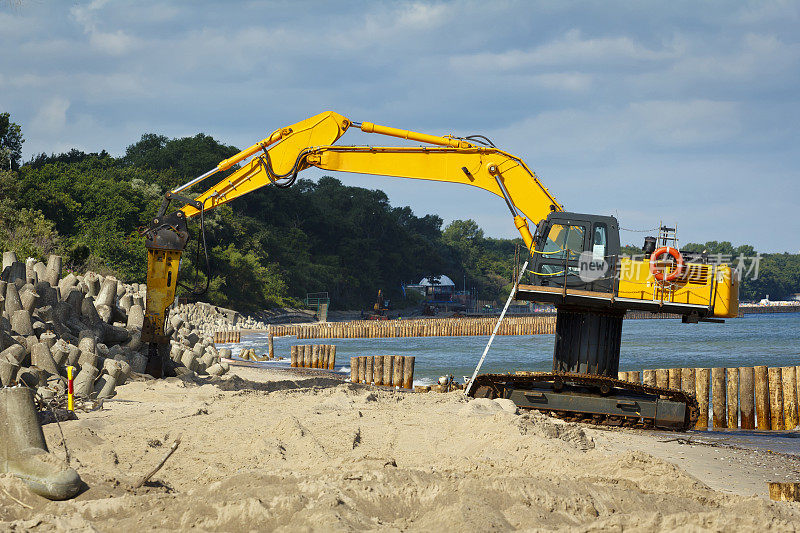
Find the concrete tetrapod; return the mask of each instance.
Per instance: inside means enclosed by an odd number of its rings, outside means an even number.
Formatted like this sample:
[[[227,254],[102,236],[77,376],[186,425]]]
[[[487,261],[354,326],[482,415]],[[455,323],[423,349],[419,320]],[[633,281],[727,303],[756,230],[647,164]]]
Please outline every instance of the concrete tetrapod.
[[[0,359],[0,387],[10,386],[16,378],[17,372],[20,368],[19,363]]]
[[[32,390],[24,387],[0,388],[0,472],[13,474],[27,484],[31,491],[46,498],[54,500],[62,500],[74,497],[81,488],[82,483],[78,473],[49,452],[34,407]]]

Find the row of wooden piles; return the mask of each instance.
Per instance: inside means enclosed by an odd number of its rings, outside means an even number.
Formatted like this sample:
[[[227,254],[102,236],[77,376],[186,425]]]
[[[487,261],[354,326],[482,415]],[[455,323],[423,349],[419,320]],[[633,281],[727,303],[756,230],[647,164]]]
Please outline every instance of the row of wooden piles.
[[[336,345],[296,345],[290,347],[290,353],[291,367],[299,367],[335,370]]]
[[[300,339],[345,338],[383,338],[406,337],[467,336],[483,336],[491,334],[497,322],[497,317],[480,318],[414,319],[406,320],[362,321],[283,325],[271,325],[273,334],[277,336],[293,335]],[[539,317],[527,316],[525,317],[505,317],[498,331],[498,335],[522,335],[553,334],[555,330],[555,316]]]
[[[798,407],[800,366],[775,367],[758,366],[754,367],[722,368],[678,368],[619,372],[619,379],[651,386],[681,390],[695,395],[701,411],[695,429],[707,429],[710,412],[713,429],[739,428],[744,429],[775,430],[795,429],[799,424]]]
[[[241,331],[218,331],[214,333],[214,343],[237,343],[241,342]]]
[[[415,361],[415,356],[385,355],[369,356],[351,357],[351,382],[372,385],[398,387],[405,389],[412,389]]]

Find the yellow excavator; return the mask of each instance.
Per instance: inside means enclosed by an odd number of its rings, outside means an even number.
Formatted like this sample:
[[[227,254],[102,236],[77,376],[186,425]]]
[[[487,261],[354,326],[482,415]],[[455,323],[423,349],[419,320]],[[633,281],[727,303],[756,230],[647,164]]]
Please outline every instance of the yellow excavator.
[[[571,419],[610,424],[679,429],[691,427],[698,416],[695,398],[679,391],[617,381],[623,316],[627,310],[677,313],[687,322],[717,321],[738,315],[738,280],[735,270],[726,265],[709,264],[701,258],[688,259],[678,250],[673,228],[662,227],[658,238],[646,238],[643,259],[636,260],[620,255],[619,225],[615,217],[567,212],[520,158],[497,148],[487,137],[476,135],[465,137],[431,135],[364,122],[358,123],[334,112],[325,112],[276,131],[195,179],[166,193],[156,217],[143,232],[148,252],[146,312],[142,340],[151,344],[148,372],[159,377],[163,371],[163,347],[170,342],[164,331],[167,309],[174,302],[181,256],[189,240],[188,221],[199,216],[202,229],[205,212],[264,186],[290,187],[301,171],[314,167],[325,170],[448,182],[479,187],[503,199],[530,254],[530,284],[516,283],[515,299],[555,304],[557,311],[553,372],[543,373],[483,374],[471,382],[470,395],[511,398],[520,408],[538,409]],[[352,126],[364,132],[422,143],[418,146],[346,146],[333,144]],[[180,194],[216,173],[234,168],[233,172],[191,200]],[[183,206],[173,212],[168,209],[172,200]],[[537,225],[532,233],[529,220]]]
[[[377,295],[376,301],[373,305],[371,312],[367,313],[365,317],[368,320],[376,320],[383,321],[388,320],[389,304],[390,302],[383,297],[382,289],[379,289]],[[362,317],[364,314],[362,311]]]

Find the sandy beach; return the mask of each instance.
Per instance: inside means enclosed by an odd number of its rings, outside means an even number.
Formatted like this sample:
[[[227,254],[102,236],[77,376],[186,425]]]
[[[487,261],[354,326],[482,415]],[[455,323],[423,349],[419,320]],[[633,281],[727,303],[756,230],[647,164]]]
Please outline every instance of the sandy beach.
[[[74,500],[52,503],[28,492],[19,480],[0,475],[0,529],[7,530],[123,531],[191,529],[233,531],[427,530],[634,531],[725,531],[744,530],[797,531],[800,527],[800,504],[768,500],[766,481],[798,481],[800,459],[789,456],[697,444],[669,434],[601,429],[561,422],[536,413],[516,414],[490,399],[467,402],[460,394],[414,394],[371,389],[331,379],[275,370],[235,367],[231,375],[194,382],[176,378],[129,383],[99,411],[79,414],[79,420],[61,423],[73,465],[89,487]],[[160,461],[180,434],[181,443],[162,469],[141,489],[130,487]],[[52,451],[64,457],[58,425],[47,424],[44,431]]]

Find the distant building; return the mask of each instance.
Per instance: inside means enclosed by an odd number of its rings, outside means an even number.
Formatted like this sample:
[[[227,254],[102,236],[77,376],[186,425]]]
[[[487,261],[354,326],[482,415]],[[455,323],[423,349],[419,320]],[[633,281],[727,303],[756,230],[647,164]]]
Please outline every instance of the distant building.
[[[455,293],[455,284],[447,275],[434,276],[422,278],[418,284],[404,286],[406,290],[415,290],[422,294],[426,299],[432,303],[448,303],[453,301],[453,297]]]

